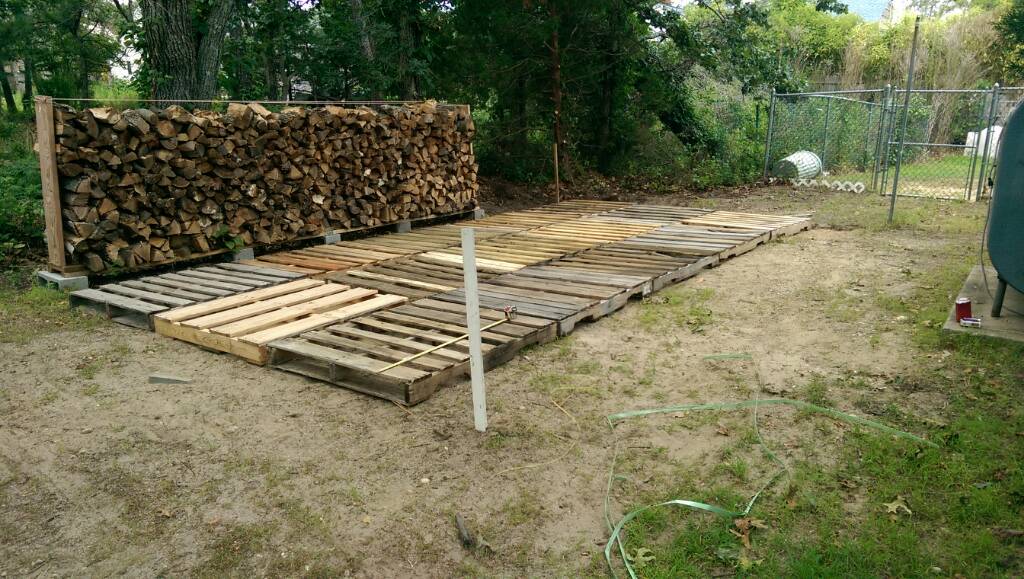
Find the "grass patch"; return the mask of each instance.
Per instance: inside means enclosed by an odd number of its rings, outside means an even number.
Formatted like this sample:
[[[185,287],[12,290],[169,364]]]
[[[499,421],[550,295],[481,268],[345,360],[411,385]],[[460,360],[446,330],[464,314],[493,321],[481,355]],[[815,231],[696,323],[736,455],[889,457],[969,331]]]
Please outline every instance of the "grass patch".
[[[0,290],[0,325],[5,329],[0,334],[0,343],[11,343],[24,344],[42,336],[63,330],[81,330],[93,328],[104,323],[101,318],[89,315],[81,311],[69,309],[67,293],[40,286],[34,286],[25,291],[9,289]]]
[[[707,304],[713,296],[713,288],[699,288],[695,289],[679,286],[675,286],[645,301],[641,306],[639,316],[639,323],[644,329],[652,330],[666,323],[670,323],[680,327],[686,327],[695,333],[703,332],[706,326],[711,324],[713,317],[712,311]]]
[[[973,262],[985,206],[945,202],[899,199],[897,228],[943,235],[927,265],[911,275],[915,288],[903,297],[880,292],[860,305],[906,319],[891,330],[908,335],[916,365],[888,381],[889,397],[873,392],[868,381],[851,369],[836,380],[815,376],[799,391],[799,398],[827,407],[842,390],[857,397],[854,406],[888,424],[924,436],[941,447],[930,448],[814,415],[801,420],[798,447],[821,459],[790,459],[791,479],[777,482],[756,504],[751,514],[767,526],[750,534],[750,548],[744,547],[732,520],[683,509],[665,508],[649,510],[626,527],[630,554],[643,547],[651,552],[640,573],[646,577],[698,577],[714,575],[828,577],[926,576],[1002,577],[1024,575],[1022,541],[1005,530],[1020,530],[1024,503],[1024,410],[1018,402],[1024,380],[1024,345],[940,331],[951,302]],[[734,509],[744,504],[773,468],[761,454],[732,454],[707,475],[694,474],[681,484],[641,492],[616,482],[616,500],[626,509],[671,499],[690,499]],[[836,195],[824,204],[836,214],[819,220],[870,231],[884,231],[886,205],[872,197]],[[842,318],[847,299],[829,294],[813,308]],[[902,392],[940,392],[943,401],[940,407],[918,406]],[[778,451],[781,441],[773,441],[770,426],[761,426],[767,444]],[[597,561],[593,572],[603,572],[603,560]],[[699,465],[688,465],[689,472],[700,473]]]

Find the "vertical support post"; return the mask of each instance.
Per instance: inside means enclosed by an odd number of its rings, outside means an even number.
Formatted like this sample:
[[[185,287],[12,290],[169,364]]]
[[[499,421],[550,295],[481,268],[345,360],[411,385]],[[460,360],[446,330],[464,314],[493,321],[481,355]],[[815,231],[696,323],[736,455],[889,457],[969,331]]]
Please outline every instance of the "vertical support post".
[[[826,110],[823,129],[821,154],[820,157],[822,174],[824,174],[826,170],[827,147],[828,139],[828,131],[829,127],[832,97],[830,96],[826,96]]]
[[[887,105],[892,88],[891,84],[887,84],[884,90],[879,118],[879,123],[874,156],[874,162],[871,187],[873,191],[878,191],[878,177],[881,160],[883,139],[887,109]]]
[[[982,156],[978,183],[977,194],[979,200],[985,191],[985,181],[988,162],[989,149],[991,145],[992,134],[992,130],[998,105],[1000,85],[997,82],[993,87],[992,92],[991,103],[985,129],[986,133],[986,137],[981,152]]]
[[[896,198],[898,187],[909,114],[909,109],[913,85],[913,78],[917,55],[918,39],[920,27],[920,16],[916,16],[908,72],[908,76],[903,108],[903,117],[901,123],[900,137],[897,150],[897,157],[887,222],[890,226],[893,221]]]
[[[860,163],[858,163],[858,169],[862,171],[866,169],[869,144],[871,140],[870,135],[870,129],[872,125],[873,107],[869,105],[864,140],[862,155],[862,159]]]
[[[461,229],[461,238],[463,254],[464,287],[467,323],[467,331],[469,338],[470,366],[473,406],[474,424],[477,431],[485,432],[487,427],[486,400],[486,393],[484,381],[484,369],[482,357],[482,346],[477,278],[477,272],[475,260],[475,230],[471,227],[466,227]]]
[[[767,183],[770,161],[771,149],[776,107],[776,99],[777,97],[775,88],[773,88],[771,94],[768,115],[768,122],[766,136],[764,161],[763,172],[763,180]]]
[[[560,188],[558,144],[557,141],[553,145],[553,162],[554,174],[556,203],[560,203]]]
[[[990,105],[990,101],[987,101],[983,97],[977,121],[975,137],[975,141],[972,148],[971,159],[966,186],[966,199],[970,201],[978,200],[980,197],[980,191],[976,193],[974,188],[975,178],[975,171],[978,166],[978,158],[981,132],[983,128],[987,114],[986,101]]]
[[[45,236],[47,241],[49,269],[63,272],[67,264],[63,238],[60,191],[56,157],[54,119],[52,97],[39,95],[34,98],[36,118],[37,141],[40,166],[45,224]]]

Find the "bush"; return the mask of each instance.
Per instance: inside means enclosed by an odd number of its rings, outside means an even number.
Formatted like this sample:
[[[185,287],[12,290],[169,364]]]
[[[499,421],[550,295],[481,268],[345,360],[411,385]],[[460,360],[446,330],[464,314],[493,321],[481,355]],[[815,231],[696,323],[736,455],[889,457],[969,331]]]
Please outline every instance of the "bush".
[[[32,150],[31,124],[22,120],[0,119],[0,255],[14,253],[22,247],[39,248],[44,247],[44,221],[41,197],[41,186],[38,162]]]

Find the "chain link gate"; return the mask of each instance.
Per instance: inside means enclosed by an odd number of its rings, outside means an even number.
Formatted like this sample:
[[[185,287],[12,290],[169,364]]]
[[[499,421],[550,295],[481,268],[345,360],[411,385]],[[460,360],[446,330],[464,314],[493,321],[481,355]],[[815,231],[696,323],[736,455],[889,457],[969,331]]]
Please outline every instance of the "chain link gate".
[[[789,179],[796,185],[822,186],[835,189],[891,194],[897,159],[902,158],[897,195],[947,199],[976,200],[988,194],[987,179],[998,148],[1002,122],[1024,95],[1024,87],[1001,88],[997,85],[991,90],[916,89],[911,91],[908,107],[904,107],[906,91],[889,87],[882,89],[773,94],[770,103],[764,162],[764,178]],[[796,159],[805,169],[793,176],[791,156],[802,151],[812,153],[819,159],[816,172],[811,155],[798,155]],[[901,143],[899,126],[907,114],[907,132]]]

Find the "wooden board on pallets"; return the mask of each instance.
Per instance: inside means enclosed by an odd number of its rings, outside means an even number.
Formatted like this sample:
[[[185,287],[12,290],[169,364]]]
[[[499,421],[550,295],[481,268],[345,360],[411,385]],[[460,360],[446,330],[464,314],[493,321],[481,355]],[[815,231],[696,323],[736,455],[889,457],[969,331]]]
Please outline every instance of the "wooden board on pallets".
[[[658,205],[632,204],[603,212],[592,217],[596,219],[612,219],[661,224],[677,223],[684,219],[700,217],[713,211],[709,209],[686,207]]]
[[[237,263],[223,263],[192,268],[176,272],[152,275],[71,292],[69,299],[71,307],[82,307],[99,313],[119,323],[143,329],[152,329],[151,315],[173,308],[187,306],[304,278],[305,274]]]
[[[602,244],[624,239],[656,228],[658,224],[649,224],[580,218],[555,223],[528,230],[477,241],[475,253],[478,259],[498,263],[510,264],[509,271],[589,249]],[[461,247],[455,246],[435,251],[429,255],[447,255],[461,260]]]
[[[405,297],[380,293],[374,289],[355,287],[311,279],[304,279],[190,306],[173,309],[153,315],[154,326],[157,333],[214,350],[232,354],[259,365],[267,363],[267,343],[366,314],[407,302]]]
[[[671,255],[692,255],[697,256],[716,255],[723,260],[749,251],[770,238],[767,232],[703,227],[687,225],[665,225],[647,233],[621,241],[615,246],[627,249],[648,250]]]
[[[429,254],[420,254],[344,271],[327,273],[324,278],[332,281],[377,289],[380,291],[405,296],[411,299],[424,298],[440,292],[450,291],[463,285],[463,271],[461,259],[456,260],[433,257]],[[478,259],[477,266],[478,279],[486,280],[507,271],[506,264],[496,264]]]
[[[496,309],[514,305],[519,313],[547,320],[558,324],[558,335],[567,335],[579,322],[599,319],[623,307],[630,297],[631,285],[623,285],[621,278],[610,283],[606,274],[564,269],[557,270],[549,269],[545,266],[532,266],[510,273],[494,277],[477,285],[481,306]],[[443,294],[438,294],[435,299],[465,304],[465,292],[460,288]],[[648,278],[633,278],[631,282],[635,285],[644,283]]]
[[[468,373],[468,339],[460,338],[466,334],[465,308],[459,304],[428,298],[387,310],[358,317],[344,323],[335,324],[291,338],[274,341],[269,344],[271,353],[270,363],[273,367],[311,377],[407,405],[416,404],[430,397],[439,386],[453,381]],[[506,361],[523,347],[548,341],[555,337],[555,326],[550,321],[520,314],[514,319],[482,332],[485,367],[489,369]],[[481,317],[483,325],[506,318],[504,312],[482,308]],[[395,363],[454,340],[458,341],[391,368]]]
[[[796,216],[786,216],[746,213],[716,210],[701,216],[693,217],[682,220],[682,223],[691,225],[757,231],[769,234],[773,239],[785,235],[791,235],[810,228],[813,224],[811,218]]]
[[[342,241],[331,244],[323,244],[305,248],[262,255],[244,262],[269,267],[277,267],[317,274],[354,268],[441,248],[451,247],[460,243],[460,227],[448,224],[421,228],[407,232],[382,235],[369,238]],[[477,234],[482,238],[497,236],[512,230],[493,230]]]
[[[639,291],[646,294],[695,275],[703,269],[716,265],[719,260],[717,255],[706,256],[683,254],[672,255],[648,249],[634,249],[622,246],[618,243],[613,243],[550,262],[548,266],[623,276],[642,276],[648,278]],[[634,288],[631,294],[635,294],[638,290]]]

